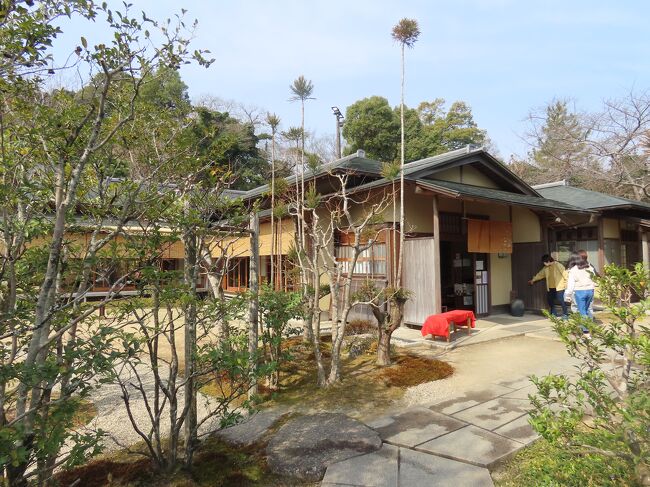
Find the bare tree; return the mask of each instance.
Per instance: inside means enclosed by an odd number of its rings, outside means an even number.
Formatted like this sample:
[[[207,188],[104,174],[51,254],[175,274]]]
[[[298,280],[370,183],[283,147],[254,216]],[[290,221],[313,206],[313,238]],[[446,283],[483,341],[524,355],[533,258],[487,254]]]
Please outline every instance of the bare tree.
[[[568,100],[555,100],[542,110],[533,111],[529,116],[529,130],[525,136],[531,147],[528,157],[512,161],[511,167],[531,183],[541,183],[559,179],[566,179],[576,186],[616,194],[638,200],[648,199],[650,192],[648,138],[650,127],[650,97],[647,92],[630,91],[625,97],[604,101],[602,110],[592,113],[581,113],[569,110]]]
[[[308,100],[314,99],[312,96],[314,87],[312,82],[301,75],[290,85],[290,90],[292,94],[290,101],[300,101],[301,105],[301,139],[300,164],[301,196],[296,200],[299,202],[305,199],[305,188],[304,184],[305,180],[304,174],[305,170],[305,118],[304,114],[305,102]],[[303,232],[301,232],[301,238],[303,238]]]
[[[322,386],[332,385],[340,380],[341,372],[341,351],[349,314],[353,306],[365,303],[358,300],[352,288],[359,257],[374,245],[379,233],[384,232],[383,228],[377,228],[384,212],[392,200],[390,195],[382,192],[355,194],[348,186],[349,175],[331,174],[337,189],[329,195],[319,195],[313,186],[308,189],[304,205],[306,246],[304,251],[299,253],[299,267],[307,289],[305,327],[311,328],[310,341],[313,345],[318,375],[318,383]],[[325,273],[328,277],[329,293],[331,300],[332,342],[331,365],[328,373],[325,368],[320,347],[320,299],[324,296],[320,282]],[[338,258],[335,249],[336,236],[340,233],[347,233],[352,241],[350,260],[344,261]],[[294,217],[300,219],[303,213],[294,210]],[[358,212],[359,208],[363,208],[362,213]]]
[[[280,124],[280,120],[278,116],[267,112],[266,123],[271,128],[271,189],[271,241],[271,278],[270,280],[272,288],[275,289],[275,271],[276,249],[276,230],[274,218],[276,190],[275,183],[275,176],[276,139],[278,128]]]
[[[118,165],[132,154],[124,142],[135,116],[143,110],[139,103],[142,86],[160,66],[177,66],[191,57],[180,16],[177,27],[168,23],[161,31],[158,45],[151,44],[144,29],[154,29],[160,25],[144,16],[142,21],[131,17],[127,5],[115,23],[117,13],[93,2],[63,3],[45,1],[37,9],[11,2],[3,12],[3,41],[14,40],[4,49],[0,121],[3,187],[0,282],[8,282],[6,297],[3,290],[1,328],[3,377],[0,381],[0,427],[4,440],[17,454],[16,459],[3,465],[3,475],[11,485],[24,485],[32,477],[40,485],[47,485],[56,466],[72,466],[97,444],[97,435],[80,435],[67,428],[80,397],[87,394],[114,359],[112,330],[91,318],[94,313],[116,297],[134,275],[133,268],[109,284],[104,299],[85,304],[93,279],[103,279],[110,273],[98,272],[100,267],[117,263],[114,244],[131,221],[138,219],[144,208],[159,201],[144,178],[119,179]],[[53,24],[70,15],[105,22],[113,34],[111,43],[90,47],[83,36],[74,56],[92,78],[82,80],[82,89],[75,93],[67,90],[44,91],[49,76],[56,71],[47,46],[59,30]],[[72,450],[59,457],[62,445],[70,436],[75,440]],[[197,50],[194,56],[200,64],[209,65]],[[153,163],[149,174],[156,174],[159,168]],[[43,26],[35,33],[30,24]]]
[[[397,267],[396,286],[400,286],[401,281],[404,239],[404,226],[405,222],[404,211],[404,175],[405,153],[405,130],[404,111],[405,105],[404,101],[405,83],[405,47],[412,48],[420,35],[420,31],[417,21],[413,19],[403,18],[393,27],[392,34],[393,39],[400,43],[401,51],[401,91],[400,112],[401,130],[400,159],[400,200],[399,257]]]
[[[629,194],[633,199],[641,200],[650,198],[650,162],[648,148],[648,134],[650,130],[650,95],[646,92],[636,92],[630,91],[624,98],[610,100],[605,100],[602,112],[591,117],[589,128],[591,133],[588,142],[592,152],[604,169],[602,173],[606,179],[616,185],[621,185],[628,189]]]

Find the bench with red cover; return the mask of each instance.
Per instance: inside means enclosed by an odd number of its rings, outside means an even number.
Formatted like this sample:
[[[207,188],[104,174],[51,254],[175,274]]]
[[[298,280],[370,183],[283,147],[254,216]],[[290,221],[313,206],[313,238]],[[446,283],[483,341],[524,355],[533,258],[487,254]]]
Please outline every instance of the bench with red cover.
[[[475,328],[475,317],[473,311],[469,310],[453,310],[443,313],[429,316],[424,323],[421,330],[422,336],[432,335],[445,337],[449,342],[450,328],[451,323],[458,327],[467,327],[469,335],[471,332],[470,328]]]

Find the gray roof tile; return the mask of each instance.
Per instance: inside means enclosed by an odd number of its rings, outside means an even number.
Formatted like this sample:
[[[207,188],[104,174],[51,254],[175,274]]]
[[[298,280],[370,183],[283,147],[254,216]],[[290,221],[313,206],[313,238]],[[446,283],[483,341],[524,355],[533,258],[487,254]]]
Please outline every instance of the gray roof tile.
[[[548,198],[562,201],[574,206],[587,209],[602,209],[628,207],[633,207],[650,211],[650,204],[610,195],[580,188],[558,184],[557,186],[539,187],[536,190],[545,197]]]

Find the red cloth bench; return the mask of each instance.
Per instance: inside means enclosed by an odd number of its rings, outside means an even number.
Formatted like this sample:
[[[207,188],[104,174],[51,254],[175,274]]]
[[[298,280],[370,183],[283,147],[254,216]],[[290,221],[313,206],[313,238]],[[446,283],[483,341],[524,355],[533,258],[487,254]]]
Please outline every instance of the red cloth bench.
[[[471,334],[471,328],[475,328],[475,317],[473,311],[467,310],[454,310],[443,313],[429,316],[424,323],[421,330],[422,336],[432,335],[445,337],[449,342],[450,328],[452,324],[457,327],[467,327],[468,335]]]

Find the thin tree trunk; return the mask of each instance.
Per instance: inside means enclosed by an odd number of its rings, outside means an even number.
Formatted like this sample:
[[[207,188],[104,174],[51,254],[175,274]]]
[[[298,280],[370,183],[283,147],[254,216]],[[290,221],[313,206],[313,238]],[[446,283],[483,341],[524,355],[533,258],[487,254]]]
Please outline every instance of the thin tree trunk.
[[[400,160],[400,222],[399,253],[397,277],[395,285],[396,288],[401,287],[401,280],[403,259],[405,223],[404,192],[405,192],[404,181],[405,149],[405,137],[404,114],[404,78],[405,80],[404,44],[402,44],[401,51],[401,100],[400,109],[401,131]]]
[[[271,274],[270,278],[271,287],[274,291],[276,290],[275,267],[276,239],[276,232],[274,215],[275,199],[275,130],[273,130],[272,135],[271,170],[272,168],[271,181],[271,266],[270,270]]]
[[[320,347],[320,308],[319,304],[320,296],[320,286],[318,285],[314,287],[314,292],[313,299],[315,303],[315,309],[311,324],[313,331],[312,336],[312,340],[317,370],[317,383],[320,388],[326,384],[325,371],[322,360],[322,355]],[[318,265],[316,260],[314,260],[316,272],[318,272]]]
[[[337,327],[337,332],[332,344],[331,363],[329,376],[327,381],[327,385],[332,385],[340,380],[341,358],[341,351],[345,330],[345,325],[349,313],[349,309],[344,312],[342,318],[333,324]]]
[[[395,183],[393,179],[392,185],[393,205],[393,220],[391,240],[392,244],[392,257],[390,273],[391,286],[397,287],[397,258],[398,254],[397,245],[397,204],[396,200]]]
[[[302,243],[303,251],[305,248],[305,229],[304,227],[305,223],[304,203],[305,193],[305,180],[304,176],[305,168],[305,135],[304,112],[304,98],[301,102],[301,200],[300,211],[301,215],[302,235]]]
[[[208,270],[206,275],[210,291],[214,300],[222,301],[225,299],[224,292],[221,282],[223,278],[223,274],[221,273],[214,272],[215,267],[215,263],[210,253],[210,249],[203,245],[201,247],[201,259],[207,268]],[[229,325],[227,321],[221,321],[216,324],[216,333],[220,341],[229,339]]]
[[[249,268],[249,288],[250,292],[249,313],[249,330],[248,347],[251,376],[251,381],[247,397],[252,398],[257,395],[258,391],[257,383],[256,362],[258,343],[258,331],[259,281],[259,274],[258,270],[259,262],[259,219],[257,214],[254,210],[250,216],[250,238],[251,256]]]
[[[278,224],[280,228],[278,230],[278,269],[280,281],[280,289],[287,290],[286,285],[284,273],[284,264],[282,261],[283,250],[282,245],[282,235],[284,232],[282,226],[282,216],[278,220]]]
[[[377,359],[376,363],[380,366],[387,366],[391,364],[391,360],[390,345],[392,334],[401,324],[403,317],[405,301],[396,299],[392,299],[390,303],[390,308],[388,313],[384,315],[384,319],[378,322],[378,329],[379,335],[378,340]]]
[[[184,284],[191,290],[190,302],[186,305],[185,316],[185,338],[184,343],[185,363],[184,378],[185,382],[184,389],[184,396],[186,416],[183,424],[185,444],[185,465],[187,469],[191,467],[193,454],[197,440],[196,435],[197,415],[196,392],[194,377],[195,371],[194,355],[196,351],[196,330],[197,312],[196,303],[197,295],[196,291],[197,279],[197,238],[191,225],[183,234],[185,251],[184,268]],[[190,209],[190,203],[186,202],[185,212],[188,220],[191,220]]]

